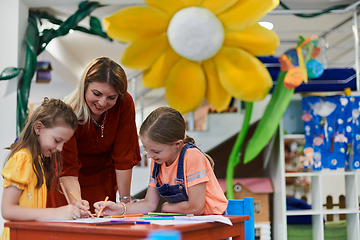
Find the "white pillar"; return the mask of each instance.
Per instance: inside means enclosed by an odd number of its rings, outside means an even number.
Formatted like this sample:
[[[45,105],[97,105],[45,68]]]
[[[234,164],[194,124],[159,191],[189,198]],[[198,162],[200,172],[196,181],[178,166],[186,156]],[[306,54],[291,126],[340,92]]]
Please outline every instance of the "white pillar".
[[[25,35],[27,25],[28,11],[28,7],[20,0],[0,0],[0,31],[1,35],[0,40],[0,72],[7,67],[23,67],[24,55],[25,57],[23,40]],[[0,165],[2,170],[5,158],[8,155],[9,151],[3,149],[8,146],[15,140],[16,134],[16,91],[18,78],[5,81],[0,81]],[[0,216],[0,230],[2,231],[4,220]],[[3,178],[0,176],[0,181],[1,185],[0,190],[0,194],[2,197],[2,186]]]

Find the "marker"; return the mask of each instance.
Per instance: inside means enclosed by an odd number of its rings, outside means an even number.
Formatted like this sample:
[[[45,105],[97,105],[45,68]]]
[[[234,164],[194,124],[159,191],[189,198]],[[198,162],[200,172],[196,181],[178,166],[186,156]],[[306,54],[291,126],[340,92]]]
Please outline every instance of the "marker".
[[[160,217],[152,216],[154,217],[148,217],[140,218],[138,219],[149,220],[174,220],[174,217]]]
[[[151,222],[143,221],[138,221],[122,220],[110,220],[111,223],[130,223],[128,222],[135,224],[151,224]]]
[[[164,216],[186,216],[186,214],[176,213],[165,213],[153,212],[149,212],[148,215],[156,215],[154,216],[158,215],[161,216],[159,215]]]
[[[109,222],[104,222],[96,223],[96,225],[118,225],[116,224],[123,225],[135,225],[135,222],[129,221],[125,221],[119,222],[121,221],[115,222],[111,222],[111,221]]]

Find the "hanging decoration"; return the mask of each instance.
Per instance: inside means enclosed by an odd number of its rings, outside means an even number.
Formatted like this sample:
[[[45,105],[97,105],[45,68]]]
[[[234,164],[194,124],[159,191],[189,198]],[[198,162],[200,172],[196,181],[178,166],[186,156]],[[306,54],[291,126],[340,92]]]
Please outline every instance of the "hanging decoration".
[[[279,0],[231,0],[221,1],[203,0],[177,1],[145,0],[148,6],[135,6],[122,9],[103,20],[108,35],[112,38],[130,44],[121,56],[121,64],[134,69],[143,70],[143,86],[151,88],[158,88],[165,87],[166,98],[169,105],[184,114],[196,109],[205,98],[219,113],[229,106],[232,96],[245,102],[262,100],[268,93],[272,86],[272,79],[266,68],[255,56],[273,55],[279,43],[279,39],[274,32],[263,27],[258,24],[259,20],[278,5]]]
[[[49,83],[51,80],[51,69],[52,71],[51,63],[48,61],[39,61],[37,62],[36,77],[36,82],[39,83]]]

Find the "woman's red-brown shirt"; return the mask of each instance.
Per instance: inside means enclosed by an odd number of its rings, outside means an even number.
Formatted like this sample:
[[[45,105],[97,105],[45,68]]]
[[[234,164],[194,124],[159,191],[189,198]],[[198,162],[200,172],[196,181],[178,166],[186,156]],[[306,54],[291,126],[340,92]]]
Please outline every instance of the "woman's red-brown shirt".
[[[117,191],[115,170],[123,170],[130,169],[141,160],[139,148],[139,144],[135,120],[135,110],[133,100],[130,94],[126,93],[123,100],[118,100],[116,104],[108,111],[103,131],[103,137],[101,137],[102,133],[100,125],[96,130],[95,125],[90,122],[84,125],[79,124],[73,137],[64,145],[62,153],[63,159],[63,167],[60,177],[65,176],[73,176],[78,177],[81,189],[82,198],[90,203],[91,209],[94,202],[100,201],[109,196],[109,200],[116,201],[116,189]],[[49,193],[48,204],[49,207],[58,207],[67,204],[65,199],[59,191]],[[103,114],[98,124],[102,125],[106,114]]]

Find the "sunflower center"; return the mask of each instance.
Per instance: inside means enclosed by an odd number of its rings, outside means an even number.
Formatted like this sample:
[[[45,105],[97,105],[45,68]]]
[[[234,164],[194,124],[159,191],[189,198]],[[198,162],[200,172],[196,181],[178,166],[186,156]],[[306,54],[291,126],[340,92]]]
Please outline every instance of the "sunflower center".
[[[169,42],[174,51],[183,57],[195,61],[200,61],[208,59],[214,56],[221,48],[224,40],[224,29],[222,24],[218,18],[210,11],[204,8],[198,7],[188,7],[180,10],[173,16],[169,24],[167,31]]]

